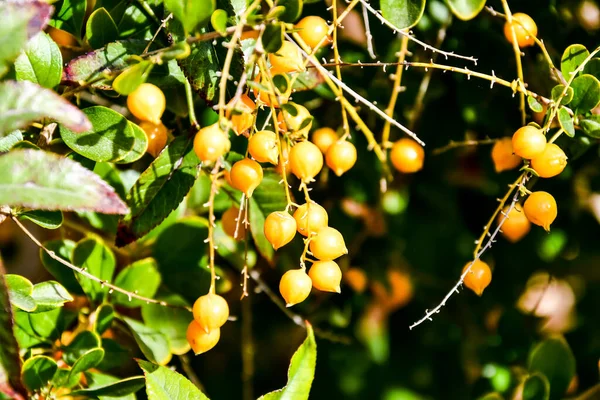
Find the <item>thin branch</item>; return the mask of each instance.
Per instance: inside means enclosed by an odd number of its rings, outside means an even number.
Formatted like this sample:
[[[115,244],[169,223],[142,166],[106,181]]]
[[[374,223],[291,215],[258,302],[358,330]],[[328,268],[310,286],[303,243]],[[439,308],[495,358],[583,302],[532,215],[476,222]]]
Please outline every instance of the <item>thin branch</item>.
[[[402,36],[401,45],[398,57],[398,63],[394,77],[394,82],[388,105],[385,111],[388,116],[393,118],[393,115],[398,96],[401,89],[401,82],[404,69],[402,64],[405,62],[405,58],[408,52],[407,45],[408,47],[408,37]],[[391,125],[389,121],[386,121],[382,131],[382,144],[385,146],[389,139]]]
[[[448,144],[442,147],[434,149],[431,153],[433,155],[438,155],[448,151],[456,148],[463,147],[483,145],[492,144],[496,143],[499,139],[491,139],[487,139],[479,140],[470,140],[460,141],[456,142],[451,140]]]
[[[26,235],[51,258],[76,272],[110,289],[109,293],[115,291],[124,294],[130,299],[134,298],[147,303],[157,304],[161,306],[176,308],[182,308],[191,311],[191,308],[187,306],[176,305],[142,296],[136,293],[130,292],[112,284],[93,275],[82,268],[74,265],[60,257],[53,251],[49,250],[13,215],[9,213],[9,216]]]
[[[371,33],[370,26],[369,17],[367,9],[364,4],[361,3],[362,7],[362,13],[365,27],[365,31],[367,42],[367,50],[369,55],[372,59],[376,59],[377,58],[375,52],[374,54],[373,41],[373,37]]]

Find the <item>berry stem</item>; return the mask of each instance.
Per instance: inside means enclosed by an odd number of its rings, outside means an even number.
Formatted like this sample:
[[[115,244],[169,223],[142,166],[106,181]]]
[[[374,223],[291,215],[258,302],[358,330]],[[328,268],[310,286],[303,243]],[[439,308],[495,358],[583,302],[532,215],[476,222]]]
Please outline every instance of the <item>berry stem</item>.
[[[209,207],[208,226],[209,263],[211,278],[211,285],[210,283],[209,293],[215,294],[216,290],[216,275],[214,262],[215,258],[214,228],[215,227],[214,200],[218,190],[218,179],[221,161],[218,160],[210,174],[211,186],[208,203]]]
[[[186,100],[188,108],[189,118],[190,123],[194,129],[198,130],[200,127],[197,120],[194,107],[193,96],[191,85],[188,78],[184,78],[184,84],[186,96]]]
[[[332,4],[333,24],[333,42],[334,58],[336,65],[336,75],[339,80],[342,81],[341,68],[340,70],[339,64],[341,60],[339,53],[337,38],[338,24],[337,19],[337,0],[333,0]],[[342,105],[341,110],[343,124],[343,128],[344,134],[340,140],[345,140],[350,134],[350,130],[346,110]],[[343,98],[343,90],[338,85],[340,94]]]
[[[493,139],[487,138],[480,140],[475,140],[455,141],[451,140],[448,144],[442,147],[432,150],[431,155],[438,155],[453,149],[461,147],[475,146],[492,144],[496,143],[499,139]]]
[[[398,63],[394,77],[394,82],[388,105],[385,111],[388,116],[392,118],[399,93],[401,89],[401,82],[404,69],[403,66],[408,50],[408,37],[403,35],[401,42],[400,50],[398,54]],[[389,121],[385,121],[382,133],[382,145],[388,144],[391,127],[391,123]]]

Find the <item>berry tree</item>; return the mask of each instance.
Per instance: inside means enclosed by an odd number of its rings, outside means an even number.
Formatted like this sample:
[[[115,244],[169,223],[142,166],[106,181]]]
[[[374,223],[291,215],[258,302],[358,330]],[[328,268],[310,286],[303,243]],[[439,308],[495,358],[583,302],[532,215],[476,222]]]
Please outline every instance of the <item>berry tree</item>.
[[[600,135],[600,9],[594,0],[536,3],[512,0],[385,0],[3,0],[0,11],[0,195],[0,399],[204,399],[208,398],[277,399],[345,398],[422,399],[437,398],[526,399],[595,398],[600,397],[597,248],[600,195],[598,191],[598,139]]]

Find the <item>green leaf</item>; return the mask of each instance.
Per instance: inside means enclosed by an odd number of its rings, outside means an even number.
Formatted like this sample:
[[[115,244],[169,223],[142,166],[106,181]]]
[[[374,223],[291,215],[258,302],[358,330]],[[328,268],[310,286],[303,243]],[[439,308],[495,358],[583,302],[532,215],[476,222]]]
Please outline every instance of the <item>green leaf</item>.
[[[147,150],[149,142],[146,134],[141,127],[134,123],[130,121],[128,122],[133,130],[134,136],[135,136],[133,148],[123,159],[116,162],[118,164],[129,164],[134,162],[138,160],[143,157]]]
[[[101,347],[101,339],[99,335],[91,331],[81,331],[64,350],[63,357],[64,361],[68,364],[74,366],[79,359],[91,350]]]
[[[570,104],[570,107],[577,113],[584,113],[593,109],[600,103],[600,81],[594,76],[587,74],[583,74],[574,79],[571,85],[574,91],[573,99]]]
[[[113,81],[112,86],[115,91],[122,95],[128,95],[134,91],[139,86],[146,81],[154,65],[151,61],[142,61],[125,70]]]
[[[20,220],[27,220],[32,222],[46,229],[58,229],[62,225],[63,221],[63,215],[61,211],[30,210],[19,212],[17,215]]]
[[[316,362],[316,344],[312,327],[308,322],[307,325],[307,338],[294,354],[292,358],[288,372],[288,380],[287,385],[283,388],[260,397],[259,400],[299,400],[308,399],[315,372]]]
[[[60,3],[60,7],[55,13],[50,24],[56,28],[62,29],[73,34],[78,38],[82,37],[83,22],[85,18],[87,2],[86,0],[64,0]]]
[[[44,87],[51,89],[60,83],[62,75],[62,56],[59,48],[55,42],[45,33],[41,32],[29,40],[24,50],[15,62],[14,66],[17,80],[21,81],[25,80],[30,81]]]
[[[133,351],[134,350],[123,346],[116,341],[108,338],[102,338],[102,346],[105,351],[105,356],[104,358],[98,367],[98,369],[105,371],[122,369],[124,366],[127,367],[132,364]]]
[[[418,23],[422,16],[425,8],[425,0],[381,0],[380,5],[382,15],[397,28],[400,29],[409,28],[414,26]]]
[[[212,14],[210,20],[211,20],[211,24],[214,30],[218,32],[222,35],[225,35],[226,32],[228,16],[226,11],[222,9],[216,9]]]
[[[80,295],[84,293],[75,276],[73,270],[53,259],[44,251],[40,249],[40,256],[42,263],[48,272],[62,284],[69,292]],[[70,262],[72,253],[76,245],[76,243],[70,240],[67,239],[63,240],[56,240],[45,242],[44,246],[58,256]]]
[[[21,348],[28,348],[41,343],[51,344],[51,342],[59,338],[64,329],[72,322],[76,314],[64,308],[57,308],[50,311],[39,313],[30,313],[19,311],[15,312],[15,336]]]
[[[95,398],[99,397],[116,398],[120,398],[136,392],[144,387],[145,381],[144,377],[140,376],[135,376],[124,379],[115,381],[115,382],[100,386],[94,385],[86,389],[82,389],[71,392],[71,395],[76,396],[81,396],[85,398]],[[94,374],[91,376],[96,376],[100,374]]]
[[[118,275],[115,281],[115,285],[130,292],[135,292],[140,295],[149,298],[153,298],[161,282],[161,276],[158,270],[155,260],[151,258],[142,259],[137,261],[123,269]],[[123,305],[129,307],[138,307],[146,303],[137,299],[129,298],[125,295],[121,293],[115,292],[112,297],[114,303]]]
[[[73,298],[64,287],[55,281],[45,281],[37,284],[33,287],[32,296],[37,305],[35,312],[45,312],[63,306],[64,303],[73,301]]]
[[[527,98],[528,104],[531,110],[537,113],[538,113],[543,111],[543,107],[541,103],[534,97],[532,96],[528,96]]]
[[[120,38],[131,38],[133,37],[145,39],[150,39],[154,32],[154,20],[144,12],[141,3],[126,1],[119,1],[117,5],[109,9],[111,16],[117,25]],[[150,1],[149,4],[152,8],[160,4],[156,1]],[[106,7],[110,4],[103,3],[102,5]]]
[[[72,388],[78,385],[80,381],[81,375],[77,374],[71,374],[71,368],[67,367],[63,368],[59,368],[54,376],[52,382],[51,380],[51,385],[58,387]]]
[[[108,304],[101,304],[97,309],[95,313],[95,318],[93,326],[94,331],[96,331],[100,335],[110,328],[113,320],[116,314],[112,305]]]
[[[146,358],[151,361],[165,366],[171,359],[172,355],[169,350],[169,345],[165,336],[160,332],[147,326],[140,322],[130,318],[123,317],[123,321],[127,324],[131,331],[138,346]]]
[[[16,130],[3,137],[0,137],[0,153],[8,152],[16,144],[23,140],[23,136],[21,130]]]
[[[565,86],[561,84],[558,84],[552,88],[551,95],[552,100],[556,102],[558,99],[562,94],[564,90]],[[568,87],[565,95],[562,99],[560,104],[565,105],[569,104],[572,100],[574,95],[574,91],[572,87]]]
[[[207,266],[207,246],[204,241],[208,234],[207,220],[191,216],[182,219],[164,230],[157,238],[153,248],[153,254],[158,264],[165,285],[174,292],[182,295],[190,302],[195,301],[199,293],[207,293],[210,283],[210,272]]]
[[[76,375],[95,367],[101,362],[105,354],[103,348],[93,348],[82,354],[73,365],[70,371],[70,375]]]
[[[33,150],[14,150],[9,153],[0,156],[0,171],[9,171],[0,175],[0,204],[38,209],[71,211],[76,210],[83,210],[96,211],[111,214],[125,214],[129,209],[115,193],[114,190],[96,175],[76,162],[53,153]]]
[[[24,383],[30,391],[36,391],[46,386],[52,379],[58,368],[56,361],[49,357],[45,356],[36,356],[26,360],[22,367],[22,379]]]
[[[578,44],[574,44],[566,48],[561,58],[561,71],[565,80],[569,80],[571,78],[572,74],[583,62],[590,54],[588,50],[582,45]]]
[[[569,114],[565,107],[560,107],[557,114],[559,123],[561,127],[565,132],[565,133],[571,137],[573,137],[575,134],[573,118]]]
[[[101,106],[93,106],[85,109],[83,111],[93,125],[91,129],[81,133],[76,133],[66,128],[61,126],[61,136],[67,146],[68,146],[74,151],[96,162],[111,162],[123,160],[134,147],[135,135],[131,126],[123,116],[114,110]]]
[[[201,28],[207,24],[216,7],[216,0],[163,0],[166,7],[182,24],[186,32],[190,33],[194,33],[197,28]]]
[[[276,53],[282,47],[284,35],[284,25],[280,23],[272,23],[266,25],[261,39],[264,50],[268,53]]]
[[[277,18],[281,21],[289,23],[293,23],[301,16],[303,8],[303,0],[279,0],[276,5],[285,7],[285,11]]]
[[[205,400],[209,400],[198,388],[182,375],[163,366],[156,365],[146,361],[140,360],[136,360],[144,372],[146,383],[146,389],[148,400],[184,400],[188,399]]]
[[[536,345],[529,355],[529,372],[532,373],[538,372],[544,375],[548,380],[550,384],[550,398],[553,399],[561,398],[568,387],[576,371],[576,365],[574,356],[567,342],[561,337],[553,337],[544,340]]]
[[[168,307],[150,303],[142,305],[141,312],[145,325],[162,333],[168,340],[170,352],[176,355],[181,355],[186,353],[191,349],[186,337],[187,328],[193,317],[189,311],[183,309]],[[159,299],[170,304],[187,306],[188,304],[183,298],[175,294],[159,297]]]
[[[271,212],[284,210],[287,204],[284,187],[279,183],[281,179],[279,175],[274,171],[270,170],[265,170],[263,179],[261,183],[256,189],[250,199],[249,213],[250,229],[252,236],[258,250],[262,256],[272,263],[274,256],[274,252],[273,248],[264,235],[264,222],[266,218]]]
[[[32,294],[33,290],[33,284],[26,278],[20,275],[7,274],[9,275],[5,275],[5,280],[8,291],[9,298],[12,305],[21,309],[24,311],[31,312],[35,310],[37,306]]]
[[[592,58],[592,59],[588,61],[584,67],[583,72],[585,74],[589,74],[594,76],[599,79],[600,79],[600,58]]]
[[[585,117],[579,121],[579,125],[584,132],[586,134],[591,137],[596,138],[600,138],[600,115],[592,115],[589,117]]]
[[[27,40],[45,28],[53,9],[50,5],[43,2],[9,2],[5,1],[0,3],[0,12],[3,22],[0,26],[0,60],[0,78],[7,73],[13,60],[17,57]]]
[[[127,201],[132,211],[121,219],[119,223],[116,242],[118,246],[123,246],[140,238],[165,219],[182,201],[194,183],[198,174],[198,167],[199,161],[193,149],[193,138],[179,137],[168,145],[141,175],[127,195]]]
[[[0,343],[3,343],[0,347],[0,385],[8,385],[21,394],[26,395],[25,390],[21,381],[21,358],[19,355],[19,348],[13,331],[14,321],[7,288],[5,282],[4,270],[0,259]]]
[[[97,49],[102,47],[107,44],[116,40],[119,38],[119,31],[112,17],[105,8],[102,7],[95,10],[90,16],[86,25],[86,38],[88,42],[93,49]]]
[[[116,264],[115,258],[111,250],[103,243],[96,239],[90,238],[81,241],[77,244],[73,252],[73,263],[98,278],[105,282],[111,282],[112,280]],[[109,289],[98,282],[86,277],[81,274],[77,274],[76,276],[84,292],[89,296],[92,301],[101,302],[106,296]]]
[[[500,394],[496,392],[491,392],[493,393],[488,393],[478,398],[478,400],[504,400],[504,399],[501,394]]]
[[[0,82],[0,136],[7,132],[11,132],[17,129],[26,127],[32,122],[46,118],[52,119],[77,132],[81,132],[91,128],[91,124],[85,115],[76,107],[54,92],[27,81],[18,82],[10,81]]]
[[[528,376],[524,383],[523,389],[522,400],[548,400],[550,392],[550,386],[548,380],[544,375],[540,374],[535,374]]]
[[[306,70],[292,75],[290,76],[296,76],[296,78],[292,85],[292,91],[294,92],[310,90],[314,89],[325,81],[323,77],[315,68],[310,68]]]
[[[454,15],[460,19],[466,21],[472,19],[478,15],[485,5],[486,1],[484,0],[447,0],[447,3],[451,10]]]

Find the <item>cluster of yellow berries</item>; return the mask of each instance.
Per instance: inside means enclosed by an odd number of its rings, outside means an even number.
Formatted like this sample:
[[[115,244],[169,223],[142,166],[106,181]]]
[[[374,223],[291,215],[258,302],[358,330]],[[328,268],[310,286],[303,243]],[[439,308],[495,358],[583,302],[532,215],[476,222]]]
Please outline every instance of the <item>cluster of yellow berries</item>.
[[[147,152],[155,158],[163,150],[167,143],[168,135],[168,130],[161,121],[162,116],[166,108],[166,100],[164,94],[161,89],[154,85],[149,83],[143,83],[127,97],[127,105],[130,112],[141,121],[139,125],[146,134],[148,141],[148,145]]]
[[[186,337],[192,349],[196,355],[201,354],[211,349],[216,345],[220,338],[220,329],[225,323],[229,316],[229,309],[227,301],[221,296],[213,293],[209,293],[198,298],[193,306],[193,320],[189,325],[186,333]]]

